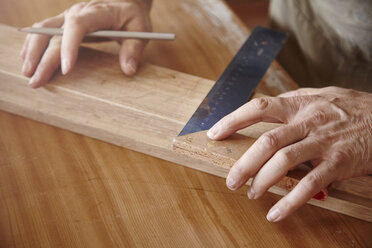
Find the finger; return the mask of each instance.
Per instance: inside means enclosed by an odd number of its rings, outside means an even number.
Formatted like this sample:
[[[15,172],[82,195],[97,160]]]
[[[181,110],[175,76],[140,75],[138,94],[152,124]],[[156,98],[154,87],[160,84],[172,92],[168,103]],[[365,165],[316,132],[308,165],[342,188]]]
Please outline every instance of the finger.
[[[319,94],[319,90],[321,89],[313,88],[302,88],[295,90],[286,92],[279,95],[277,96],[280,97],[293,97],[297,96],[310,95]]]
[[[22,68],[22,72],[25,76],[29,76],[33,75],[38,64],[44,52],[48,45],[51,36],[48,35],[30,34],[28,40],[26,37],[27,43],[24,47],[26,49],[22,53],[22,57],[24,57],[24,62]],[[59,15],[48,19],[34,25],[36,27],[60,27],[63,22],[63,15]]]
[[[225,117],[218,122],[209,130],[207,134],[209,138],[218,140],[223,139],[229,136],[234,133],[238,130],[253,124],[261,121],[276,122],[282,122],[286,123],[288,119],[298,111],[299,104],[295,103],[292,98],[266,97],[261,98],[257,98],[252,100]]]
[[[48,35],[42,35],[34,34],[32,38],[30,39],[27,51],[26,52],[25,58],[22,69],[22,73],[26,76],[32,76],[40,60],[40,59],[44,52],[48,44],[49,40],[52,37]]]
[[[60,65],[60,53],[61,41],[60,37],[56,37],[52,39],[42,58],[32,78],[30,79],[29,86],[33,88],[37,88],[42,86],[46,84],[50,79],[55,71]]]
[[[324,93],[343,93],[346,89],[338,87],[332,86],[327,86],[329,87],[319,88],[302,88],[295,90],[283,93],[277,96],[280,97],[292,97],[301,96],[312,95],[316,95]]]
[[[61,49],[61,69],[63,74],[69,73],[75,64],[78,56],[78,52],[80,44],[86,34],[99,29],[120,29],[117,22],[121,23],[126,23],[127,16],[123,17],[119,10],[114,7],[117,5],[107,5],[103,2],[96,1],[92,1],[88,3],[80,3],[75,5],[66,12],[64,30]],[[118,20],[114,18],[116,16],[121,18]],[[128,13],[128,18],[132,18],[131,17]]]
[[[285,218],[291,214],[301,206],[311,199],[312,197],[322,189],[325,188],[332,182],[336,179],[336,174],[334,170],[334,164],[329,161],[324,161],[315,168],[304,177],[293,190],[284,197],[276,204],[271,208],[267,216],[268,221],[276,222],[281,220]]]
[[[92,32],[98,29],[106,29],[111,28],[117,30],[140,31],[151,31],[151,26],[143,15],[139,8],[136,4],[127,4],[119,2],[111,5],[107,5],[99,1],[92,1],[83,5],[75,5],[66,13],[65,17],[64,36],[63,34],[61,53],[61,68],[63,74],[69,73],[76,62],[78,54],[79,45],[86,33]],[[145,45],[146,45],[146,41],[126,40],[122,42],[120,54],[120,60],[123,71],[131,75],[136,71],[137,65]]]
[[[26,37],[26,38],[21,50],[20,55],[23,61],[25,59],[26,51],[28,47],[28,46],[31,36],[29,33]]]
[[[138,64],[142,55],[144,49],[148,42],[147,40],[126,39],[122,41],[122,43],[119,55],[120,63],[123,72],[127,75],[131,76],[135,74],[137,70]],[[130,22],[127,26],[127,31],[151,31],[151,26],[147,25],[139,18],[137,18]]]
[[[127,75],[131,76],[135,74],[137,70],[138,64],[142,55],[144,49],[147,43],[148,42],[130,39],[127,39],[122,42],[122,46],[121,47],[119,57],[120,55],[120,63],[122,71]]]
[[[248,195],[249,199],[256,199],[262,196],[270,187],[274,185],[278,182],[286,175],[288,171],[300,164],[318,157],[322,150],[321,146],[315,140],[310,138],[306,138],[306,139],[285,147],[276,152],[274,156],[269,160],[266,163],[259,171],[256,175],[249,190]]]
[[[81,42],[84,36],[88,31],[89,25],[93,23],[93,16],[89,13],[81,13],[82,9],[88,4],[84,2],[73,5],[70,9],[65,12],[64,28],[61,47],[61,68],[62,74],[66,74],[70,72],[76,61],[78,54],[78,50]],[[98,15],[96,19],[99,19]]]
[[[295,142],[303,139],[307,135],[308,131],[306,125],[300,124],[292,124],[279,127],[264,134],[250,147],[234,165],[230,170],[226,180],[226,183],[229,188],[233,190],[237,189],[246,183],[249,178],[258,172],[262,165],[279,150],[284,147]]]

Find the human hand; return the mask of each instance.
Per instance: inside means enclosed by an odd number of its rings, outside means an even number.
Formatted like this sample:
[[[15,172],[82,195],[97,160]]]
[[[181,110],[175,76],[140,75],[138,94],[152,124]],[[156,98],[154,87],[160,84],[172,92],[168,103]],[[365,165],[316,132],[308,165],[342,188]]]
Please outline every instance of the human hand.
[[[254,99],[221,120],[209,130],[208,136],[213,139],[220,140],[226,138],[240,129],[261,121],[270,122],[281,122],[283,125],[264,134],[255,142],[235,164],[231,169],[226,180],[226,185],[234,191],[244,185],[250,177],[255,177],[248,192],[249,199],[256,199],[260,197],[291,170],[300,164],[309,161],[314,167],[299,183],[295,188],[272,207],[267,216],[268,221],[279,221],[287,217],[322,189],[326,187],[334,181],[355,177],[372,173],[372,94],[334,87],[328,87],[320,89],[305,88],[283,94],[278,97],[270,97]]]
[[[22,73],[26,76],[31,77],[29,84],[32,88],[37,88],[46,84],[50,79],[57,68],[61,65],[62,74],[70,73],[77,60],[79,46],[85,34],[101,29],[135,31],[150,32],[152,29],[149,14],[152,0],[93,0],[93,1],[77,3],[60,15],[46,19],[33,25],[35,27],[64,27],[64,37],[53,37],[46,35],[28,34],[25,41],[21,53],[23,61]],[[121,39],[117,40],[121,45],[119,56],[120,63],[122,71],[128,75],[135,75],[139,61],[147,42],[145,40],[127,39]]]

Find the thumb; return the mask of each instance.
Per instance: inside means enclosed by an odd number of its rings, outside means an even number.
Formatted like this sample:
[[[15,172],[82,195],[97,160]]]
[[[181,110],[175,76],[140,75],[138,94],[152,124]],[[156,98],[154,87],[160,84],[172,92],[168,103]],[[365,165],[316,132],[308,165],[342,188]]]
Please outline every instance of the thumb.
[[[134,75],[137,72],[138,64],[141,58],[144,49],[148,42],[148,40],[132,39],[125,39],[121,41],[121,46],[119,54],[119,58],[122,71],[127,75],[130,76]],[[146,18],[142,18],[138,17],[133,19],[132,21],[128,23],[126,27],[127,31],[134,31],[151,32],[152,30],[151,24],[150,20]]]
[[[130,76],[134,75],[137,72],[138,64],[141,58],[144,49],[148,41],[131,39],[125,39],[127,40],[123,40],[121,46],[119,54],[119,58],[122,71],[127,75]]]

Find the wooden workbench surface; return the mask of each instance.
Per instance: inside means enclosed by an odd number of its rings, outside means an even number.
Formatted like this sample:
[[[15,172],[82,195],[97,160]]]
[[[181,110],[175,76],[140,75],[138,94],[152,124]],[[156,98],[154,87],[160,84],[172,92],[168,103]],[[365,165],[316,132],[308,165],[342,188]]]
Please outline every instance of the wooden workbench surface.
[[[315,207],[306,205],[285,221],[274,224],[265,221],[266,213],[279,197],[269,193],[259,200],[248,200],[245,188],[234,193],[228,190],[223,179],[142,154],[0,111],[0,247],[38,247],[73,246],[96,247],[129,246],[161,246],[184,247],[206,246],[215,247],[238,246],[283,247],[323,247],[356,246],[367,247],[372,245],[372,224]],[[143,62],[151,63],[213,80],[217,78],[249,33],[221,1],[175,0],[155,0],[152,12],[154,31],[175,32],[178,39],[174,42],[151,42],[145,52]],[[17,26],[26,26],[46,17],[57,14],[71,5],[75,1],[19,0],[14,1],[0,0],[0,23]],[[265,94],[276,94],[296,87],[278,66],[274,65],[260,88]],[[105,45],[98,48],[113,52],[117,49],[111,45]]]

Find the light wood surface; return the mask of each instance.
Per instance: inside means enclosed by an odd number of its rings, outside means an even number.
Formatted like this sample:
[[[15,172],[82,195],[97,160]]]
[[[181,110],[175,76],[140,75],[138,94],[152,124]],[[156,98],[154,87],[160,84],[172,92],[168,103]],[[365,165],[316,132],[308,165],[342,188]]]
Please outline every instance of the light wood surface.
[[[310,206],[305,206],[287,220],[277,224],[271,224],[265,221],[266,212],[279,197],[269,193],[259,200],[251,201],[247,199],[245,189],[235,192],[228,191],[222,179],[151,157],[53,127],[1,112],[0,117],[0,178],[0,242],[2,247],[69,246],[109,247],[116,246],[226,246],[255,246],[310,247],[369,246],[372,242],[370,223]],[[143,61],[163,66],[210,79],[216,79],[245,38],[246,31],[229,11],[221,11],[227,8],[220,1],[155,1],[153,13],[156,31],[172,32],[172,30],[182,30],[183,37],[173,44],[150,43]],[[70,5],[70,1],[5,1],[1,0],[0,21],[17,26],[26,26],[37,20],[58,13]],[[262,92],[273,94],[294,88],[293,84],[285,78],[285,74],[279,70],[267,76],[276,83],[261,86]],[[101,48],[116,50],[110,46]]]

